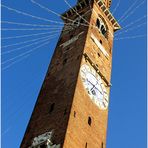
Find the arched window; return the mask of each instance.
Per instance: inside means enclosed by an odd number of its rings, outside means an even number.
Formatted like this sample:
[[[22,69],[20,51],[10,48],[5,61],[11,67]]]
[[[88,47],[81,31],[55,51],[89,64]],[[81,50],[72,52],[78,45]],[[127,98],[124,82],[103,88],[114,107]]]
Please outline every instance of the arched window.
[[[106,22],[103,17],[99,15],[99,18],[97,18],[96,23],[96,25],[102,35],[106,38],[108,38],[108,36],[107,32],[108,28]]]

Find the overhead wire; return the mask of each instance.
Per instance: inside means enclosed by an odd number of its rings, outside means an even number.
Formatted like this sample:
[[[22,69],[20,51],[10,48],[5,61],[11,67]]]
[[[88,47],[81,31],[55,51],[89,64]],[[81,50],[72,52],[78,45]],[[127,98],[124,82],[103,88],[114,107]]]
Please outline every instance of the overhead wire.
[[[148,24],[146,22],[141,24],[140,24],[136,26],[129,28],[120,32],[114,35],[117,36],[121,34],[125,33],[138,28],[142,26]]]
[[[130,36],[124,37],[116,38],[113,40],[118,40],[131,39],[140,38],[148,36],[145,34],[143,34],[141,35]]]
[[[129,11],[133,8],[138,1],[139,0],[137,0],[124,12],[126,13],[122,13],[124,14],[118,19],[118,22],[120,22],[120,20],[126,16]]]
[[[26,30],[31,31],[37,30],[35,31],[39,30],[37,31],[44,30],[60,30],[64,27],[59,27],[55,28],[1,28],[0,30],[5,31],[18,31],[16,30],[21,31],[28,31]]]
[[[31,53],[39,48],[48,44],[49,42],[50,44],[50,38],[49,41],[46,42],[34,48],[32,48],[32,49],[18,55],[5,61],[0,64],[3,65],[16,59],[18,59],[18,58],[28,54]]]
[[[82,19],[89,25],[91,24],[79,14],[68,2],[69,1],[65,0],[64,1],[69,7],[70,8]]]
[[[29,53],[28,55],[26,55],[20,59],[17,60],[6,66],[3,68],[2,66],[2,71],[3,71],[9,68],[15,64],[29,57]]]
[[[50,27],[52,25],[44,25],[46,24],[42,25],[38,24],[33,24],[21,23],[8,21],[1,21],[1,23],[7,24],[11,24],[24,26],[28,26],[41,27]],[[62,26],[62,25],[61,24],[61,26]]]
[[[124,18],[119,22],[122,23],[123,22],[131,15],[140,7],[144,4],[145,0],[143,0],[138,6],[133,9],[133,11],[129,12],[129,14],[124,17],[126,18]]]
[[[116,11],[120,4],[121,0],[119,0],[115,8],[113,9],[112,14],[113,15]]]
[[[53,37],[46,38],[46,39],[34,42],[30,44],[24,45],[26,46],[19,47],[15,49],[7,51],[2,52],[1,55],[3,55],[8,54],[13,52],[18,51],[24,48],[29,47],[33,45],[34,45],[44,42],[48,40],[56,37],[58,35],[54,35]],[[2,64],[3,64],[3,63],[2,62]]]
[[[64,26],[64,24],[59,24],[60,25],[55,24],[45,25],[46,24],[43,25],[35,24],[21,23],[15,22],[5,21],[1,21],[1,23],[8,24],[12,24],[22,26],[28,26],[41,27],[63,27]],[[66,24],[68,26],[66,23],[65,26]]]
[[[131,26],[140,21],[147,17],[147,15],[143,15],[145,16],[138,18],[138,19],[133,21],[122,27],[122,30],[127,28],[127,27]]]
[[[68,18],[63,16],[60,14],[48,8],[33,0],[30,0],[30,1],[38,6],[46,11],[54,14],[69,21],[73,23],[74,23],[74,20]],[[81,25],[87,26],[86,25],[86,24],[81,23]],[[70,25],[72,23],[67,23],[65,24]]]
[[[13,11],[19,14],[21,14],[25,16],[27,16],[40,20],[46,21],[52,23],[61,24],[65,24],[63,22],[55,21],[44,18],[37,16],[35,16],[31,14],[25,12],[12,8],[9,7],[2,4],[1,6],[11,11]]]
[[[61,30],[57,31],[47,32],[39,33],[31,34],[27,35],[29,34],[25,35],[17,36],[3,37],[1,38],[2,40],[13,39],[27,37],[36,36],[41,35],[53,33],[61,33],[59,31]]]
[[[35,41],[46,38],[53,36],[55,35],[51,35],[49,36],[45,36],[40,38],[32,39],[34,40],[29,40],[21,42],[13,43],[15,44],[6,45],[1,47],[3,50],[3,48],[7,48],[13,46],[19,45],[27,43],[34,41]]]

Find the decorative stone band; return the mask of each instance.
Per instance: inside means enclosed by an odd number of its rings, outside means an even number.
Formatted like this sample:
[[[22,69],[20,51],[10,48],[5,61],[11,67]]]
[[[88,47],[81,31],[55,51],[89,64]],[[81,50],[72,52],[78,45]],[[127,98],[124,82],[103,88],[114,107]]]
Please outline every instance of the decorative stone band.
[[[95,36],[94,34],[91,34],[91,38],[93,41],[101,51],[105,56],[106,57],[107,57],[108,59],[109,55],[105,49]]]
[[[60,144],[57,145],[52,143],[51,138],[52,140],[53,131],[49,132],[47,132],[34,138],[32,144],[29,148],[39,148],[44,145],[45,146],[47,147],[45,148],[60,148]]]
[[[108,81],[98,68],[93,62],[89,56],[88,57],[87,53],[82,54],[84,55],[86,61],[88,61],[91,65],[101,77],[107,85],[109,88],[111,85],[110,81],[109,83]]]
[[[80,33],[76,36],[72,38],[59,46],[61,47],[62,45],[63,48],[69,45],[77,40],[78,40],[79,36],[85,32],[82,32]]]

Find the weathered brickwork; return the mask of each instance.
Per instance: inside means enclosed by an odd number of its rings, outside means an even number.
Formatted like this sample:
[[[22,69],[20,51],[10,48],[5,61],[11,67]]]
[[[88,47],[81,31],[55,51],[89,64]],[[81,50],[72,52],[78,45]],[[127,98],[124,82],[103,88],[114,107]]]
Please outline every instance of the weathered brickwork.
[[[51,141],[55,144],[61,144],[61,147],[66,148],[106,148],[106,134],[107,126],[108,110],[101,110],[92,102],[87,93],[82,83],[79,72],[81,65],[86,64],[91,67],[94,65],[97,67],[103,76],[102,80],[109,95],[110,89],[111,68],[112,64],[112,51],[114,28],[110,21],[106,17],[106,16],[102,10],[98,5],[96,1],[89,3],[89,4],[84,0],[85,4],[84,9],[83,7],[78,11],[90,24],[88,25],[85,21],[80,18],[82,24],[87,24],[85,25],[75,25],[67,31],[62,32],[53,56],[39,95],[34,109],[25,134],[20,148],[27,148],[32,145],[33,138],[50,131],[55,130]],[[96,26],[96,21],[99,16],[103,17],[107,27],[107,38],[104,37]],[[92,38],[91,39],[92,34],[94,35],[105,49],[108,55],[106,57],[104,54],[98,47]],[[66,12],[62,15],[68,18],[74,20],[78,17],[74,12],[72,13]],[[91,59],[92,63],[86,59],[85,54]],[[91,125],[88,124],[88,120],[89,116],[91,119]],[[64,22],[67,23],[69,22],[63,18]],[[63,29],[67,28],[66,24]],[[81,0],[77,5],[81,2],[84,2]]]

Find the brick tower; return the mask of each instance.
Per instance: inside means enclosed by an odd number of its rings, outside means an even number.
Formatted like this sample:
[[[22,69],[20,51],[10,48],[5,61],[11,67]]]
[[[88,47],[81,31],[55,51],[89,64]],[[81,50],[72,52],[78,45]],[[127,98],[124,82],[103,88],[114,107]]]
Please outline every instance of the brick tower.
[[[20,148],[106,148],[106,136],[107,128],[108,110],[110,86],[112,59],[112,49],[114,32],[120,29],[120,26],[110,12],[109,9],[111,2],[110,0],[78,0],[77,5],[63,14],[62,18],[65,24],[53,56],[39,95],[25,134]],[[73,22],[69,20],[73,20]]]

